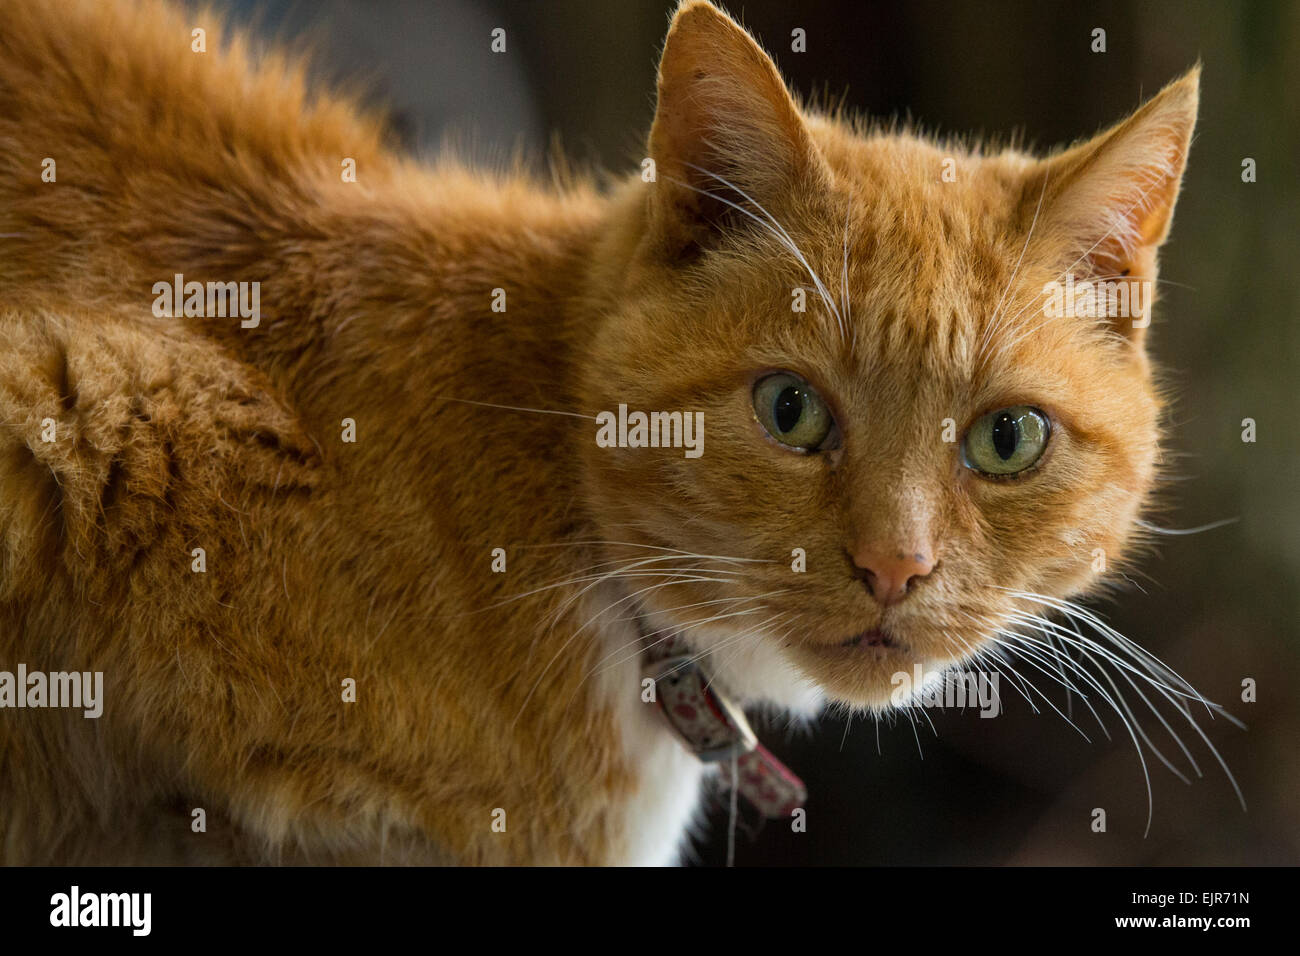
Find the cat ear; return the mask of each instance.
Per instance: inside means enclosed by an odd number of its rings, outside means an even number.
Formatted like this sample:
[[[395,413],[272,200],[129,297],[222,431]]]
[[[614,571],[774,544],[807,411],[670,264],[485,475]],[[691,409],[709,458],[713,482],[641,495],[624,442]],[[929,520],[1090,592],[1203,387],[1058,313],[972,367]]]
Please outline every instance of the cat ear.
[[[1197,114],[1199,91],[1199,66],[1166,87],[1125,120],[1100,135],[1045,162],[1047,180],[1042,229],[1060,243],[1062,263],[1078,279],[1141,282],[1154,291],[1157,251],[1169,232]],[[1147,324],[1137,315],[1138,321],[1119,321],[1116,328],[1132,338]]]
[[[692,245],[703,245],[729,222],[750,221],[728,201],[763,219],[757,203],[772,211],[796,186],[826,178],[827,168],[773,61],[744,29],[715,6],[702,0],[685,0],[674,15],[659,67],[656,113],[649,140],[649,154],[655,165],[656,180],[652,185],[650,230],[665,249],[678,252]]]

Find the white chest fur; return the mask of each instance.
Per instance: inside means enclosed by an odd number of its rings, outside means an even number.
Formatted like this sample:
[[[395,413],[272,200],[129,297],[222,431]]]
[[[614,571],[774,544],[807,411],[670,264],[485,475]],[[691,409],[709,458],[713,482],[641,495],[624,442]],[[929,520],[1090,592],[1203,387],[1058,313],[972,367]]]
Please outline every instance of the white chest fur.
[[[637,631],[627,622],[618,622],[603,629],[607,648],[625,648],[610,660],[620,661],[601,674],[600,689],[613,711],[624,755],[636,778],[634,790],[614,812],[610,845],[619,849],[609,862],[617,865],[658,866],[677,864],[685,847],[688,830],[699,807],[703,778],[708,769],[673,736],[654,704],[643,701],[640,660],[626,648],[636,645]]]

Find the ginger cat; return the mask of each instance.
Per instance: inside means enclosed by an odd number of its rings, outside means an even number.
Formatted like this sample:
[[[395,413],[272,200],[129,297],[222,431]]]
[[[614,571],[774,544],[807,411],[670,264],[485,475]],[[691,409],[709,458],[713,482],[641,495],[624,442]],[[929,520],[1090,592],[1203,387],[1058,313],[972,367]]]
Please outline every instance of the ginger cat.
[[[647,163],[614,189],[415,163],[384,148],[381,126],[339,98],[307,92],[300,67],[157,0],[13,0],[0,6],[0,670],[103,672],[102,717],[36,705],[0,708],[0,855],[6,863],[270,862],[661,863],[676,861],[708,771],[646,700],[642,648],[676,634],[731,701],[813,714],[825,703],[889,708],[893,674],[998,660],[997,647],[1048,648],[1052,636],[1100,648],[1063,600],[1097,589],[1131,552],[1158,473],[1162,403],[1144,347],[1158,249],[1168,232],[1198,106],[1195,70],[1099,137],[1047,157],[972,150],[801,109],[756,41],[712,4],[688,0],[676,10],[663,53]],[[700,417],[699,453],[596,439],[618,407]],[[1051,315],[1045,286],[1111,279],[1142,303],[1130,316]],[[188,282],[244,284],[239,303],[189,297]],[[1111,642],[1171,687],[1177,677]],[[206,52],[192,50],[193,27],[208,27]]]

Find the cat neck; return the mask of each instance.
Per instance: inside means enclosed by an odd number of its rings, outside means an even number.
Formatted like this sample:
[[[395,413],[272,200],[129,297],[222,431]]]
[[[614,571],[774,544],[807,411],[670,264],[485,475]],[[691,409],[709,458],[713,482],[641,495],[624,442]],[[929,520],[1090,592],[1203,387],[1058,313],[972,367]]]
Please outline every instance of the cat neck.
[[[415,426],[442,401],[577,412],[571,383],[576,349],[594,321],[589,274],[590,261],[604,231],[608,205],[590,191],[563,194],[536,189],[523,182],[434,173],[414,183],[400,179],[362,205],[350,199],[326,217],[339,216],[312,257],[326,266],[308,271],[292,268],[296,245],[270,252],[285,268],[271,269],[264,297],[271,311],[265,336],[243,338],[239,347],[283,386],[307,421],[333,428],[340,406],[361,396],[406,429]],[[539,415],[533,427],[547,427]]]

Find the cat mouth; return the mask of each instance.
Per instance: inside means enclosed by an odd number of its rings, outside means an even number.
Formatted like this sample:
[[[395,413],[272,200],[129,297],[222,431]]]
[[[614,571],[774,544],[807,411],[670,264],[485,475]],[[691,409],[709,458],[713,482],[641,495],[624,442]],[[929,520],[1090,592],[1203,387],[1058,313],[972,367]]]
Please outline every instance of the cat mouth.
[[[900,646],[899,642],[889,633],[879,628],[873,628],[859,633],[842,642],[839,646],[846,648],[854,648],[862,646],[895,649]]]

